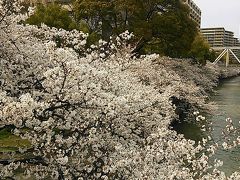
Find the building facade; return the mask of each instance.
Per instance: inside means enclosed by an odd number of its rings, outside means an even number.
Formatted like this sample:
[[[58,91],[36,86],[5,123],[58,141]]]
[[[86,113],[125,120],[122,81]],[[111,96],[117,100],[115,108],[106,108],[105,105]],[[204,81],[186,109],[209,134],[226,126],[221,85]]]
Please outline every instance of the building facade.
[[[203,28],[202,27],[201,32],[204,38],[212,48],[227,47],[240,47],[240,43],[238,38],[234,37],[234,33],[230,31],[224,30],[226,29],[222,27],[219,27],[215,28]],[[239,59],[240,57],[240,51],[239,49],[236,49],[232,50]],[[221,50],[216,50],[214,51],[219,54],[223,51]],[[230,55],[230,59],[235,59],[231,53]]]
[[[236,38],[234,37],[234,33],[230,31],[224,30],[226,29],[222,27],[219,27],[215,28],[203,28],[200,30],[203,36],[208,43],[209,43],[210,47],[224,47],[239,46],[240,44],[238,38]]]
[[[199,30],[201,26],[201,9],[195,4],[193,0],[182,0],[184,4],[185,4],[189,7],[190,11],[190,18],[197,23]]]
[[[240,47],[240,42],[238,38],[234,38],[234,41],[233,46],[235,46]]]

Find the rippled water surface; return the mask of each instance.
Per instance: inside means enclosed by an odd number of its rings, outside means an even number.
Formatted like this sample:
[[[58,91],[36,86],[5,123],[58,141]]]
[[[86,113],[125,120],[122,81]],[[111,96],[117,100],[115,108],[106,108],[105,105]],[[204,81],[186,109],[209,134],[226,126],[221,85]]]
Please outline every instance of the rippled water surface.
[[[206,134],[200,131],[200,128],[193,124],[189,123],[181,123],[177,128],[179,132],[184,134],[185,137],[198,141],[208,133],[212,136],[214,141],[218,141],[220,145],[224,141],[220,139],[222,135],[222,130],[226,125],[226,118],[230,117],[233,121],[233,123],[237,126],[239,125],[240,117],[240,77],[236,77],[231,79],[225,80],[220,84],[216,90],[216,93],[212,95],[211,100],[217,104],[218,108],[214,114],[208,117],[208,121],[211,121],[213,130],[210,132],[206,132]],[[213,158],[216,158],[224,162],[223,166],[219,169],[223,171],[228,175],[237,170],[239,170],[240,164],[240,147],[238,147],[228,151],[221,149],[217,151]],[[211,143],[213,142],[208,142]]]
[[[240,119],[240,77],[237,77],[232,79],[223,81],[216,90],[216,94],[212,96],[212,100],[216,102],[218,106],[218,109],[214,115],[210,117],[211,122],[212,120],[214,130],[210,133],[214,139],[214,140],[218,140],[221,135],[222,131],[222,129],[226,126],[226,122],[225,119],[229,117],[233,120],[233,123],[237,126],[238,126]],[[240,149],[239,147],[228,151],[224,150],[220,150],[216,152],[215,158],[217,158],[221,160],[223,160],[224,164],[221,170],[226,171],[224,172],[228,175],[237,170],[239,170],[240,164]]]

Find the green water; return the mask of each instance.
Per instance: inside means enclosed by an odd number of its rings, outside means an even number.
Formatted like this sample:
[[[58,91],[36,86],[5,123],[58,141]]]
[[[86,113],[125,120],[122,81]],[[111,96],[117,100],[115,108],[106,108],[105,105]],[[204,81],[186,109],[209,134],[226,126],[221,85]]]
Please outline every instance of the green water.
[[[224,127],[225,129],[226,123],[226,118],[230,117],[233,121],[233,124],[237,127],[239,127],[240,115],[240,77],[236,77],[222,82],[221,83],[216,90],[216,93],[211,96],[211,101],[214,101],[217,105],[218,109],[212,115],[207,117],[207,121],[212,123],[211,128],[212,126],[213,130],[205,132],[201,132],[200,128],[196,125],[192,123],[185,122],[177,125],[177,132],[184,134],[185,137],[194,140],[199,141],[202,137],[206,137],[206,135],[210,135],[214,140],[207,143],[210,144],[217,141],[221,145],[224,141],[222,138],[222,131]],[[214,156],[209,160],[218,159],[224,162],[223,166],[218,169],[223,171],[228,175],[232,174],[235,171],[240,171],[240,146],[229,150],[219,149]]]
[[[219,140],[220,138],[220,143],[224,142],[222,141],[220,137],[221,137],[222,130],[226,125],[226,118],[230,117],[233,121],[233,124],[237,127],[239,126],[240,116],[240,77],[237,77],[232,79],[223,81],[218,87],[215,95],[213,95],[211,99],[215,102],[217,103],[218,109],[214,114],[213,116],[209,117],[210,121],[212,121],[214,130],[211,133],[211,135],[215,141]],[[215,158],[217,158],[223,161],[224,163],[220,170],[223,170],[228,175],[238,170],[239,172],[240,162],[240,147],[237,147],[230,150],[225,150],[221,149],[216,152]]]

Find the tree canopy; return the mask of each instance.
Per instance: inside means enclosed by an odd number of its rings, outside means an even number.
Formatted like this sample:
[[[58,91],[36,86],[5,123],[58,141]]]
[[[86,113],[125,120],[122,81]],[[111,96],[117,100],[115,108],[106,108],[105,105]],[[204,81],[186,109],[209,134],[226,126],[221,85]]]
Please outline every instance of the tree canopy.
[[[191,57],[195,59],[199,62],[204,65],[206,64],[206,60],[214,60],[216,57],[215,52],[212,50],[210,50],[210,46],[209,45],[205,40],[202,35],[203,34],[198,33],[198,34],[195,38],[191,46],[191,49],[189,53],[189,57]]]
[[[43,23],[50,27],[53,27],[65,29],[67,30],[78,29],[78,26],[70,16],[68,10],[62,8],[60,4],[53,3],[49,3],[51,4],[45,5],[39,4],[36,9],[35,13],[27,19],[26,23],[27,23],[40,26]]]
[[[196,25],[189,17],[187,7],[178,0],[147,0],[149,1],[142,0],[138,1],[132,0],[127,1],[125,0],[107,1],[93,0],[76,0],[74,4],[74,10],[75,16],[78,21],[84,19],[91,30],[95,32],[100,30],[101,36],[104,39],[108,39],[110,35],[115,35],[125,30],[133,32],[136,37],[136,41],[140,41],[136,50],[144,53],[151,53],[156,52],[165,55],[175,57],[185,57],[190,49],[197,31]]]
[[[127,30],[134,33],[135,37],[132,42],[135,46],[134,53],[140,54],[144,54],[159,53],[157,54],[173,57],[192,57],[202,60],[202,56],[196,53],[196,41],[198,41],[198,33],[197,25],[189,16],[189,8],[178,0],[138,0],[116,0],[112,1],[108,0],[73,0],[73,11],[69,12],[61,7],[61,5],[57,4],[39,5],[34,15],[31,16],[27,21],[27,23],[38,25],[44,23],[51,27],[62,28],[67,30],[78,29],[89,34],[87,41],[87,46],[97,43],[99,39],[109,41],[111,36],[116,36]],[[214,53],[208,53],[203,56],[206,58],[211,59]]]

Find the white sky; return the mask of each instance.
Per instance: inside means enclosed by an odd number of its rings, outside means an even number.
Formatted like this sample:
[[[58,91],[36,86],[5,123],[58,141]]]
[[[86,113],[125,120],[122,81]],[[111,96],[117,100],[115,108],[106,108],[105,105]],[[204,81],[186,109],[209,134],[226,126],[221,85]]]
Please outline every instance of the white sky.
[[[211,27],[225,27],[226,30],[232,31],[235,33],[235,37],[236,37],[240,38],[240,0],[193,0],[200,8],[202,12],[202,22],[201,26],[202,28]]]

